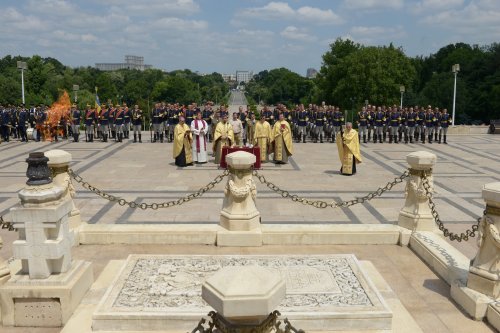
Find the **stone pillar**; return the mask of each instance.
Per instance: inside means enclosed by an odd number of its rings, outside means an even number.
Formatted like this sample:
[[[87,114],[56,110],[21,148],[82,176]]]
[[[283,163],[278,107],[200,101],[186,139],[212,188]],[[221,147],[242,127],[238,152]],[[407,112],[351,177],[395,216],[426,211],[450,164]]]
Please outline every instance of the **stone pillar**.
[[[263,323],[266,319],[278,306],[285,297],[286,293],[286,288],[285,283],[278,270],[274,271],[258,266],[227,266],[220,270],[212,276],[206,279],[202,286],[202,298],[222,316],[229,324],[233,325],[234,332],[253,332],[252,327],[256,327]],[[243,326],[247,330],[241,329]]]
[[[68,222],[69,228],[74,237],[78,235],[78,227],[82,224],[80,212],[76,207],[73,200],[76,193],[69,174],[68,173],[69,164],[72,160],[71,154],[62,150],[51,150],[46,152],[45,151],[45,156],[49,159],[48,164],[51,170],[52,181],[55,185],[64,189],[64,197],[70,200],[72,208],[69,214]],[[72,245],[78,245],[76,238]]]
[[[262,246],[262,234],[260,226],[260,214],[255,205],[256,191],[256,187],[252,177],[252,167],[256,160],[255,155],[242,151],[237,151],[226,156],[226,161],[229,167],[230,172],[226,187],[224,191],[225,195],[220,216],[220,228],[217,234],[217,245],[222,246]]]
[[[72,201],[67,195],[67,188],[57,186],[52,181],[50,169],[47,164],[48,158],[42,153],[31,153],[28,159],[27,186],[19,192],[20,204],[10,209],[10,218],[19,233],[19,239],[13,243],[13,252],[14,258],[21,261],[21,270],[0,288],[0,300],[3,325],[8,326],[62,326],[68,319],[92,283],[93,277],[91,263],[72,260],[71,251],[72,238],[68,226],[68,218],[73,208]]]
[[[0,286],[10,278],[10,271],[7,264],[2,258],[0,255]],[[3,246],[3,241],[1,236],[0,238],[0,250],[1,250]]]
[[[400,211],[398,221],[398,225],[407,229],[414,231],[437,231],[437,227],[431,212],[425,190],[423,186],[421,176],[422,172],[426,172],[428,176],[431,189],[433,191],[433,180],[432,171],[437,159],[436,155],[425,151],[417,151],[406,156],[406,160],[410,167],[410,175],[407,181],[405,192],[406,201],[404,206]]]
[[[486,213],[485,217],[480,224],[478,239],[478,244],[479,250],[470,267],[468,276],[467,287],[486,295],[496,300],[500,300],[500,182],[485,184],[482,191],[482,196],[486,203]]]

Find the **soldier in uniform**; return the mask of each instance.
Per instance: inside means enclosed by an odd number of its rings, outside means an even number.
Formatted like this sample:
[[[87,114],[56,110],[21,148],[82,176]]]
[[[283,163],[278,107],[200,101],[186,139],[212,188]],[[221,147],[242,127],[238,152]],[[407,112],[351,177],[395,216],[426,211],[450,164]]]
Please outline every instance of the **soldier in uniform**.
[[[153,140],[153,142],[157,142],[157,140],[160,140],[160,142],[163,142],[163,132],[162,127],[163,115],[162,111],[160,107],[160,103],[156,103],[152,113],[152,122],[154,135]]]
[[[439,108],[436,107],[434,112],[433,125],[434,141],[437,142],[438,140],[438,136],[441,119],[441,112],[440,114]]]
[[[341,131],[342,124],[344,121],[344,117],[342,113],[341,112],[339,107],[335,107],[335,111],[334,111],[332,123],[333,125],[333,137],[336,138],[337,133],[340,133]],[[334,141],[332,142],[335,142],[335,138]]]
[[[81,114],[81,113],[77,108],[76,104],[72,104],[71,115],[71,125],[74,142],[78,142],[79,141]]]
[[[141,133],[142,121],[142,110],[139,109],[138,105],[135,105],[132,114],[132,121],[133,127],[134,143],[137,142],[137,138],[139,139],[139,143],[142,143]]]
[[[212,126],[213,112],[210,103],[207,103],[204,108],[203,112],[202,113],[202,119],[206,122],[208,127],[207,132],[208,143],[209,141],[210,143],[213,136],[212,135]]]
[[[86,106],[85,115],[85,121],[84,119],[85,126],[86,142],[93,142],[94,134],[94,127],[97,121],[97,115],[95,110],[91,109],[91,107],[88,103]]]
[[[27,130],[29,115],[27,111],[23,106],[20,111],[18,115],[18,124],[19,135],[21,139],[22,142],[28,142],[27,134]]]
[[[429,144],[433,143],[432,142],[433,122],[434,115],[432,111],[432,108],[429,106],[426,112],[424,117],[425,127],[425,133],[427,136]],[[423,143],[425,143],[425,138],[424,141]]]
[[[188,127],[190,127],[192,122],[195,117],[195,111],[194,104],[190,104],[185,112],[185,122]]]
[[[443,143],[447,145],[447,131],[449,126],[452,122],[452,118],[451,117],[448,113],[447,109],[443,109],[443,112],[440,119],[439,139],[438,143],[441,143],[441,138],[443,134],[443,139],[444,139]]]
[[[110,109],[101,109],[101,113],[99,117],[100,122],[100,126],[99,126],[101,130],[102,140],[103,142],[107,142],[108,140],[109,125],[110,117]]]
[[[313,142],[317,143],[317,140],[319,137],[320,143],[323,143],[324,130],[324,126],[326,118],[326,115],[324,111],[323,107],[320,107],[316,113],[315,116],[315,141]]]
[[[383,142],[383,132],[384,126],[386,121],[385,114],[380,106],[377,107],[377,111],[375,114],[374,120],[375,128],[374,135],[373,139],[374,139],[373,143],[377,143],[377,139],[379,140],[379,144]]]
[[[297,126],[298,124],[298,142],[303,141],[301,142],[306,143],[307,125],[309,118],[308,112],[304,109],[304,105],[300,103],[297,118],[298,116]]]
[[[407,132],[406,130],[407,135],[405,138],[405,143],[408,143],[408,137],[410,143],[413,143],[413,138],[414,140],[416,122],[417,114],[411,106],[406,117],[406,122]]]
[[[124,119],[125,111],[123,107],[119,105],[116,105],[116,110],[114,122],[116,134],[116,141],[118,142],[122,142],[124,135],[124,131],[123,133],[124,127]]]
[[[425,115],[426,117],[425,111],[423,107],[422,106],[418,112],[417,120],[418,130],[417,137],[416,141],[418,141],[418,137],[419,135],[421,140],[425,145]]]
[[[396,107],[393,107],[390,113],[390,123],[389,121],[390,126],[389,143],[392,143],[394,139],[394,143],[398,143],[398,131],[400,124],[401,118],[399,112]]]
[[[124,102],[124,130],[123,128],[124,134],[124,138],[129,139],[130,128],[131,122],[132,112]]]
[[[361,136],[363,139],[363,143],[367,143],[367,136],[368,118],[369,116],[366,110],[366,107],[362,107],[362,109],[358,114],[358,122],[357,120],[358,128],[358,141],[361,141]]]
[[[110,104],[109,107],[109,128],[111,132],[111,138],[115,139],[115,141],[117,140],[116,133],[116,129],[114,121],[115,121],[116,113],[117,110],[114,108],[112,104]]]

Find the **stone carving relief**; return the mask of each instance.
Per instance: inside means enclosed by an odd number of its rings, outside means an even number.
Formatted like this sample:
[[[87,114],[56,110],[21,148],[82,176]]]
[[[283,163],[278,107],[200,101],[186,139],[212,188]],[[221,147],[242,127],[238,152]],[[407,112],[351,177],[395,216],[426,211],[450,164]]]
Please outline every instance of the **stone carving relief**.
[[[372,306],[371,302],[353,269],[349,258],[341,257],[328,259],[315,257],[254,257],[250,258],[225,256],[217,258],[206,257],[176,258],[145,258],[137,260],[115,301],[113,307],[137,308],[192,308],[209,309],[208,305],[201,299],[201,285],[205,278],[212,275],[224,266],[240,266],[257,265],[269,268],[282,275],[287,285],[287,296],[280,305],[280,309],[284,311],[302,311],[306,309],[336,306]]]

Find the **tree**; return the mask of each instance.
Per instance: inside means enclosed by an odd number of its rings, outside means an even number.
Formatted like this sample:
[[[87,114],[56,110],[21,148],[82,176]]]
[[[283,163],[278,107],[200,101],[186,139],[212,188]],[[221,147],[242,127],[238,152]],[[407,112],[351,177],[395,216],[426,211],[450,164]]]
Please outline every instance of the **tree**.
[[[349,41],[338,41],[331,45],[332,49],[323,57],[324,61],[317,82],[319,89],[318,97],[325,97],[321,100],[315,100],[319,102],[324,101],[330,104],[337,105],[343,108],[352,108],[352,100],[361,103],[365,100],[378,105],[398,103],[399,99],[399,86],[411,87],[416,75],[416,71],[411,61],[401,50],[396,48],[391,45],[387,47],[368,47],[360,46]]]

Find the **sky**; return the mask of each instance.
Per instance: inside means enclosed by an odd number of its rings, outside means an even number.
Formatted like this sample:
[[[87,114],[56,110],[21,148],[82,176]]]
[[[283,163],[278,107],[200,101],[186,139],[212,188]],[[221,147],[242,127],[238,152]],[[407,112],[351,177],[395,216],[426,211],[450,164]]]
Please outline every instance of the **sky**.
[[[329,45],[338,38],[347,38],[365,45],[387,45],[392,42],[396,47],[402,47],[407,56],[428,55],[451,43],[462,42],[482,45],[500,42],[500,0],[308,0],[102,0],[0,0],[0,57],[12,55],[52,57],[69,66],[91,66],[103,62],[123,62],[125,54],[144,56],[146,64],[169,71],[186,68],[203,73],[233,73],[237,70],[250,70],[256,73],[262,70],[285,67],[304,76],[308,67],[320,69],[323,55],[329,49]]]

